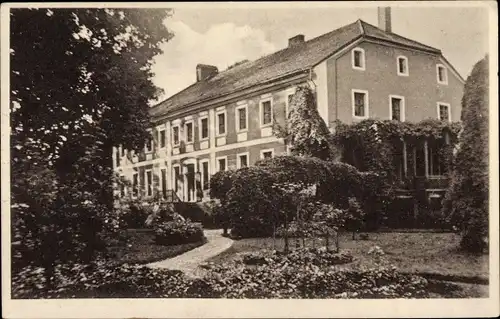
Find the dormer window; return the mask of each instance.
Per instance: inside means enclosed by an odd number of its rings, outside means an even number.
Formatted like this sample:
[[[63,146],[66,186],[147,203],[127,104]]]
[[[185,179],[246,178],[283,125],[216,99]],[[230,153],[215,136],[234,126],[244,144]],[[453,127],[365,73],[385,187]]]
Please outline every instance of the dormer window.
[[[443,65],[442,64],[438,64],[436,67],[437,73],[437,80],[439,84],[448,84],[447,68]]]
[[[407,76],[409,75],[408,64],[408,59],[404,56],[399,56],[397,59],[397,74],[400,76]]]
[[[352,50],[352,65],[353,69],[361,70],[365,70],[365,53],[364,49],[358,48],[356,48]]]

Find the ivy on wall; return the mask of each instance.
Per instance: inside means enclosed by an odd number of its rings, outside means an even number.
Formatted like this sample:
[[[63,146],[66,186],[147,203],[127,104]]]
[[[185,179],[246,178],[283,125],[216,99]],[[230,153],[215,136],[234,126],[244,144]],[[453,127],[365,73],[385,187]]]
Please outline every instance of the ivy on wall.
[[[408,151],[426,140],[430,143],[435,143],[439,145],[439,158],[444,167],[444,171],[449,172],[453,164],[453,151],[456,145],[458,134],[461,128],[460,123],[450,123],[433,119],[428,119],[417,123],[386,120],[367,119],[353,124],[346,124],[336,120],[333,136],[334,143],[346,152],[351,152],[354,156],[355,166],[362,171],[369,171],[384,172],[390,181],[396,181],[395,153],[401,152],[404,140]],[[408,153],[408,171],[414,165],[413,157]]]

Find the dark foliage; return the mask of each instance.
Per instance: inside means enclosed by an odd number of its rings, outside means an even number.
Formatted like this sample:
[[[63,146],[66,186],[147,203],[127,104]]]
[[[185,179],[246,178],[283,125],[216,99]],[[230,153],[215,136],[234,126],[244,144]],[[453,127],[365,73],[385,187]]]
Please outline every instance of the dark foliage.
[[[488,56],[475,65],[466,82],[462,102],[462,110],[463,130],[460,135],[459,146],[455,159],[455,163],[450,186],[445,198],[443,210],[450,217],[452,221],[463,233],[462,247],[468,251],[477,252],[483,251],[487,247],[487,243],[485,239],[488,235],[489,201],[489,167],[488,163],[489,157],[488,145],[489,91],[488,67],[489,63]]]
[[[197,242],[204,240],[204,235],[202,225],[186,220],[177,219],[172,221],[164,221],[159,223],[154,227],[155,235],[155,243],[162,245],[173,245]]]

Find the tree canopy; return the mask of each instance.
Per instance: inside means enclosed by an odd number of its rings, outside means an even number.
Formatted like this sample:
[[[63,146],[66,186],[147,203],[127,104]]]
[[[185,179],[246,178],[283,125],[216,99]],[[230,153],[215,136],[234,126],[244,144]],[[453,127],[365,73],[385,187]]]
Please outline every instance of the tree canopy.
[[[10,82],[12,195],[13,237],[18,239],[12,253],[25,263],[42,264],[46,270],[46,279],[51,280],[50,270],[57,261],[67,261],[72,258],[91,260],[97,245],[97,233],[105,227],[112,211],[112,147],[120,144],[129,149],[138,149],[144,145],[149,124],[148,103],[162,93],[152,82],[152,58],[162,52],[160,45],[173,37],[162,22],[170,15],[170,10],[158,9],[101,9],[91,8],[49,9],[10,9]]]

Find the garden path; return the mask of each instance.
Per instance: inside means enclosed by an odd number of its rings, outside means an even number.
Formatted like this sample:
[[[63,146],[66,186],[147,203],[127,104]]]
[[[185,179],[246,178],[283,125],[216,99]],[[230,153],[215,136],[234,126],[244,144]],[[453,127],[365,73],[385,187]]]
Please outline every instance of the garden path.
[[[203,230],[208,242],[201,246],[173,258],[148,264],[148,267],[155,268],[163,268],[182,271],[187,275],[193,277],[199,277],[204,271],[198,266],[205,261],[223,252],[231,247],[233,242],[230,238],[223,237],[221,228],[216,230]]]

